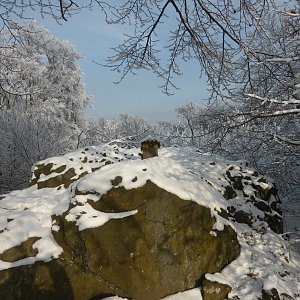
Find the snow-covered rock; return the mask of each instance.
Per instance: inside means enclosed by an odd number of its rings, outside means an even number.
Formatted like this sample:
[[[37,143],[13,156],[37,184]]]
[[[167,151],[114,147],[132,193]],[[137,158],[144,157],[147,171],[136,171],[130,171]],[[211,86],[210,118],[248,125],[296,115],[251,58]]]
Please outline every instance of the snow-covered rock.
[[[107,299],[133,298],[138,299],[183,299],[187,300],[202,299],[265,299],[266,295],[278,295],[279,299],[300,299],[300,258],[288,250],[281,236],[282,226],[280,203],[271,180],[260,175],[244,162],[231,162],[206,154],[199,153],[193,148],[168,148],[159,150],[159,157],[140,160],[139,149],[129,149],[114,144],[96,147],[90,147],[59,157],[51,158],[36,164],[30,188],[12,192],[0,201],[0,299],[100,299],[111,296]]]

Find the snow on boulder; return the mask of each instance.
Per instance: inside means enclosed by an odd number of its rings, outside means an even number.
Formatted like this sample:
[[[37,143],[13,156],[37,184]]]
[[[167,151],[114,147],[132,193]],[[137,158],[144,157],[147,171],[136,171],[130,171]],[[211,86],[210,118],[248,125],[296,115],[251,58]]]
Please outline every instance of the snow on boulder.
[[[62,186],[66,188],[73,182],[87,174],[95,171],[106,165],[113,163],[122,161],[125,159],[135,159],[139,158],[139,151],[136,149],[128,149],[119,147],[116,143],[111,146],[97,147],[91,146],[72,153],[69,153],[60,157],[53,157],[37,163],[35,165],[32,172],[32,177],[30,185],[37,185],[38,189],[45,188],[56,188],[60,189]]]
[[[54,224],[63,230],[53,232],[54,238],[64,250],[61,258],[75,263],[78,268],[105,279],[90,291],[91,295],[104,292],[108,290],[113,294],[133,299],[159,299],[174,293],[196,287],[205,273],[217,272],[239,256],[240,248],[235,231],[229,226],[225,225],[222,231],[214,230],[215,235],[210,234],[216,221],[215,217],[211,216],[210,209],[199,205],[193,201],[185,201],[148,180],[140,187],[129,189],[123,188],[121,179],[119,184],[112,188],[98,199],[89,196],[90,186],[86,189],[80,186],[80,190],[76,190],[72,203],[66,212],[58,216],[53,216]],[[130,176],[134,179],[136,174],[131,172]],[[123,181],[130,179],[124,174]],[[78,276],[75,272],[68,277]]]
[[[300,295],[300,260],[288,250],[280,234],[282,230],[281,207],[274,186],[270,180],[260,175],[244,162],[229,162],[213,156],[199,153],[193,148],[172,148],[160,149],[159,156],[141,160],[138,148],[128,149],[113,144],[99,147],[90,147],[37,163],[33,171],[32,187],[24,190],[12,192],[0,201],[0,299],[104,299],[150,299],[187,300],[202,299],[206,300],[239,299],[298,299]]]

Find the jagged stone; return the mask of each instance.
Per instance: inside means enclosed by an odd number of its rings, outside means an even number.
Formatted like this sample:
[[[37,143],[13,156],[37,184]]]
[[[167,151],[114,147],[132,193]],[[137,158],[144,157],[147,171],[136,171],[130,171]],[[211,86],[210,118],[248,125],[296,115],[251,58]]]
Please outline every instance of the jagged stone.
[[[120,176],[116,176],[115,179],[111,180],[112,185],[114,186],[118,186],[122,181],[122,177]]]
[[[277,290],[278,289],[272,288],[273,289],[269,290],[262,289],[262,300],[280,300],[279,294]]]
[[[232,199],[236,197],[237,197],[237,193],[236,192],[233,188],[233,187],[229,185],[230,186],[227,186],[225,187],[225,191],[223,195],[226,200]]]
[[[141,149],[142,153],[141,155],[142,159],[145,159],[153,157],[158,156],[158,150],[160,147],[160,142],[156,141],[158,140],[153,140],[152,139],[144,141],[141,144]]]
[[[87,300],[97,295],[94,290],[95,286],[103,284],[103,280],[91,273],[84,272],[74,264],[60,259],[45,263],[43,262],[36,262],[36,264],[17,267],[0,272],[0,291],[1,299],[10,300],[56,300],[60,299],[69,300]],[[110,290],[108,288],[105,294],[109,294]],[[101,285],[104,292],[105,290],[105,285]],[[72,278],[69,277],[69,274],[73,274]]]
[[[64,249],[60,257],[49,262],[38,262],[32,265],[17,267],[0,272],[0,298],[6,300],[25,299],[40,299],[95,300],[115,295],[138,300],[154,300],[198,286],[202,286],[203,300],[211,300],[225,299],[231,290],[229,286],[203,279],[205,274],[219,272],[233,260],[239,256],[240,248],[235,231],[229,226],[225,226],[223,232],[213,229],[216,221],[211,210],[192,201],[183,200],[148,181],[143,187],[127,190],[121,186],[129,181],[136,182],[141,178],[133,174],[132,179],[120,173],[124,178],[116,173],[115,177],[108,178],[113,188],[100,198],[98,189],[80,190],[80,184],[72,186],[72,196],[84,196],[71,203],[68,209],[62,216],[52,216],[52,221],[57,225],[52,233],[57,243]],[[271,229],[278,233],[282,232],[282,219],[280,215],[279,200],[275,197],[277,189],[254,171],[248,170],[241,166],[228,166],[228,170],[217,178],[222,184],[217,188],[228,201],[228,207],[215,209],[215,213],[229,222],[238,222],[247,224],[255,230],[258,223],[266,225],[263,221],[267,222]],[[97,157],[86,148],[80,156],[66,157],[67,162],[59,159],[49,163],[41,163],[35,167],[32,184],[36,184],[38,188],[51,187],[65,188],[86,174],[98,170],[104,165],[120,161],[116,153],[101,153],[101,157]],[[137,214],[121,219],[112,219],[100,227],[90,228],[80,231],[75,222],[68,222],[65,218],[72,209],[83,205],[79,199],[89,199],[88,195],[93,196],[87,202],[94,210],[109,213],[116,213],[138,210]],[[0,259],[6,262],[13,262],[31,256],[35,256],[37,252],[32,246],[38,238],[31,238],[21,244],[5,251],[0,255]],[[264,297],[275,296],[263,300],[276,299],[278,293],[271,291],[262,291]],[[200,177],[215,188],[214,180]],[[205,164],[211,168],[219,164],[213,161]],[[146,157],[156,156],[157,148],[151,155]],[[254,214],[259,209],[259,214]]]
[[[271,229],[276,233],[281,234],[283,233],[283,221],[282,217],[276,214],[265,214],[265,220],[268,224]]]
[[[270,206],[272,209],[273,210],[279,214],[281,217],[282,215],[282,205],[281,201],[278,196],[277,196],[273,198],[273,201],[271,201]]]
[[[237,211],[233,214],[233,216],[235,221],[239,223],[243,223],[246,224],[250,226],[252,225],[252,220],[251,215],[241,210]]]
[[[255,170],[252,175],[256,178],[250,177],[249,173],[237,169],[233,166],[230,166],[226,172],[226,175],[231,185],[225,187],[225,191],[223,194],[224,198],[228,200],[233,199],[238,196],[236,190],[240,190],[243,192],[243,196],[247,197],[243,190],[244,186],[250,184],[255,191],[255,196],[252,194],[247,201],[252,203],[256,207],[264,213],[263,219],[275,233],[283,233],[283,224],[282,217],[281,204],[280,200],[276,198],[277,192],[275,186],[262,177],[258,178],[259,174]],[[239,211],[229,212],[233,219],[240,223],[244,223],[250,226],[252,226],[253,221],[255,221],[250,214],[244,211],[240,210]],[[234,172],[233,174],[230,172]]]
[[[243,186],[242,182],[243,176],[241,175],[231,175],[230,171],[228,171],[230,170],[226,171],[226,174],[229,179],[232,183],[233,188],[238,190],[242,190],[243,188]]]
[[[217,282],[213,282],[205,278],[202,283],[201,288],[202,296],[203,300],[222,300],[226,299],[229,293],[231,292],[232,288],[229,286],[228,285]]]
[[[252,201],[254,202],[254,206],[255,206],[259,209],[264,212],[271,213],[272,211],[270,207],[266,202],[262,201]]]
[[[31,186],[35,184],[39,181],[41,175],[47,175],[51,174],[51,170],[53,166],[53,163],[50,163],[45,165],[45,164],[36,165],[35,169],[33,171],[33,176],[34,174],[32,181],[31,179],[30,186]]]
[[[265,188],[258,184],[253,183],[252,186],[253,188],[257,190],[258,194],[258,197],[263,200],[267,201],[273,193],[274,196],[275,195],[277,194],[276,190],[273,186],[271,187],[268,186],[266,187]],[[261,182],[265,183],[265,181],[263,178],[257,182]]]

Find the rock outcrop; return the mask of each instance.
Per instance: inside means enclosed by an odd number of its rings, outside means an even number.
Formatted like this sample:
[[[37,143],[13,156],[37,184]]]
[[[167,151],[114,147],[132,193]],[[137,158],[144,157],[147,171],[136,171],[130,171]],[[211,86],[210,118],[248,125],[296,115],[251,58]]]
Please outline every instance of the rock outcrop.
[[[160,147],[160,142],[154,139],[147,139],[141,143],[141,152],[142,150],[141,157],[143,159],[145,159],[153,157],[158,156],[158,150]]]
[[[112,145],[111,147],[107,146],[102,148],[88,147],[72,153],[69,153],[61,157],[54,157],[35,164],[32,173],[32,178],[30,184],[31,186],[36,185],[38,189],[47,188],[68,188],[70,184],[86,175],[87,174],[101,169],[103,166],[129,159],[137,159],[139,158],[137,149],[127,149],[121,148],[116,145]]]
[[[32,187],[26,192],[29,201],[23,201],[23,206],[7,206],[5,221],[0,229],[0,242],[18,233],[17,242],[7,241],[8,246],[0,248],[0,297],[5,300],[22,299],[65,299],[76,300],[101,299],[115,295],[129,299],[144,300],[154,300],[200,286],[203,300],[220,300],[232,297],[242,297],[237,283],[226,277],[226,267],[237,264],[232,270],[239,270],[240,256],[245,270],[242,275],[237,273],[235,278],[243,278],[243,284],[254,285],[257,278],[268,278],[262,271],[247,267],[254,256],[264,255],[270,243],[275,250],[270,250],[270,256],[279,260],[282,266],[290,263],[284,248],[274,242],[273,237],[278,238],[275,232],[282,232],[282,221],[280,207],[273,184],[246,165],[206,160],[192,162],[190,153],[181,161],[182,150],[168,150],[157,158],[140,160],[138,149],[125,149],[115,146],[108,146],[103,148],[87,148],[60,158],[51,159],[38,163],[33,171]],[[19,217],[25,214],[27,218],[41,218],[38,212],[41,207],[49,211],[49,222],[39,223],[46,230],[25,231],[15,227],[25,221]],[[264,299],[276,299],[287,292],[275,289],[269,284],[270,290],[261,289],[258,295]],[[278,276],[279,280],[294,280],[293,266]],[[17,194],[2,199],[1,204],[9,203]],[[51,196],[52,206],[44,198],[47,193]],[[18,213],[9,211],[18,208]],[[259,250],[253,250],[256,244]],[[269,257],[263,261],[271,261]]]

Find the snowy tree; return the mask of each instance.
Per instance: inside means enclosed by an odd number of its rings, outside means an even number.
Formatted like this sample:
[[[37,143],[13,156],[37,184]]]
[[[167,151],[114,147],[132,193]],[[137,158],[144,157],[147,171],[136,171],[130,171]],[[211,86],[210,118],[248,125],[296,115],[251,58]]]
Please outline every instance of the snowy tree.
[[[0,163],[0,191],[5,191],[26,186],[29,181],[31,167],[36,161],[51,156],[59,154],[68,149],[75,148],[78,134],[82,119],[82,110],[89,104],[89,99],[86,95],[78,62],[80,56],[74,48],[67,42],[54,37],[46,30],[31,22],[22,28],[5,30],[0,33],[0,121],[1,125],[0,134],[1,143],[0,150],[2,159]]]
[[[116,140],[120,138],[120,128],[118,120],[114,119],[107,119],[103,117],[96,119],[85,117],[85,124],[82,128],[82,130],[79,135],[78,138],[77,148],[89,145],[93,145],[104,144],[108,143],[113,140]]]
[[[76,122],[77,115],[89,102],[89,98],[86,96],[84,87],[82,83],[82,76],[77,63],[80,57],[76,50],[67,42],[54,37],[46,30],[38,26],[33,21],[20,29],[6,31],[1,33],[0,48],[0,54],[2,58],[0,64],[0,107],[8,109],[16,105],[21,105],[25,108],[34,105],[36,108],[41,103],[47,101],[51,101],[52,105],[59,105],[61,114],[66,119]]]
[[[119,46],[114,49],[114,55],[108,58],[107,65],[114,70],[120,70],[122,79],[127,74],[142,68],[151,70],[164,80],[163,88],[166,93],[170,93],[173,85],[173,75],[181,75],[180,66],[180,61],[195,60],[199,62],[199,71],[204,71],[212,90],[212,96],[233,98],[237,96],[238,87],[243,86],[246,93],[254,99],[259,100],[261,96],[257,90],[249,91],[248,86],[254,87],[254,79],[257,68],[253,68],[253,64],[260,64],[266,73],[273,74],[274,69],[268,67],[271,60],[295,60],[298,55],[282,55],[277,48],[277,44],[282,42],[281,38],[274,41],[273,31],[279,27],[285,29],[288,22],[291,29],[278,37],[290,36],[298,35],[297,25],[299,21],[299,1],[284,2],[275,0],[255,1],[214,1],[208,0],[202,1],[170,0],[148,1],[141,0],[135,1],[100,1],[90,0],[83,3],[76,1],[22,1],[21,4],[14,0],[10,0],[2,4],[0,14],[4,26],[13,17],[24,18],[24,12],[33,9],[39,10],[43,16],[49,15],[57,20],[66,20],[74,14],[88,8],[101,10],[107,22],[112,23],[129,24],[126,35],[127,39]],[[167,59],[160,53],[167,50],[169,55]],[[257,110],[257,117],[267,117]],[[269,51],[270,46],[275,50]]]
[[[182,128],[186,128],[188,132],[184,134],[182,130],[182,132],[183,138],[185,134],[186,136],[190,141],[191,145],[196,145],[196,137],[198,133],[199,129],[198,122],[199,124],[199,108],[196,104],[192,103],[188,103],[190,104],[187,104],[177,108],[176,111],[180,119],[182,120],[183,124]]]
[[[0,117],[0,139],[1,137],[0,151],[1,158],[0,165],[0,191],[1,193],[15,189],[19,189],[28,186],[31,175],[31,169],[35,162],[53,156],[61,154],[65,151],[74,147],[73,140],[74,130],[64,122],[64,120],[59,118],[50,110],[46,107],[37,109],[33,107],[26,110],[27,111],[17,109],[1,110]]]
[[[117,119],[107,119],[103,117],[96,119],[88,119],[85,126],[85,130],[83,130],[79,139],[79,146],[90,145],[108,143],[114,140],[124,141],[124,143],[133,146],[139,147],[141,140],[154,133],[154,127],[146,122],[143,118],[136,116],[129,115],[128,113],[121,113]]]
[[[243,117],[240,123],[261,122],[265,124],[264,129],[265,134],[283,143],[300,147],[299,117],[300,111],[300,53],[299,49],[300,37],[299,30],[300,32],[300,6],[297,11],[283,12],[271,12],[268,17],[262,18],[260,22],[263,29],[258,29],[259,33],[259,38],[254,39],[251,43],[251,47],[256,49],[257,56],[253,60],[246,59],[236,68],[236,82],[238,82],[237,76],[240,78],[241,88],[237,87],[237,91],[234,96],[236,110],[231,112],[239,118]]]

